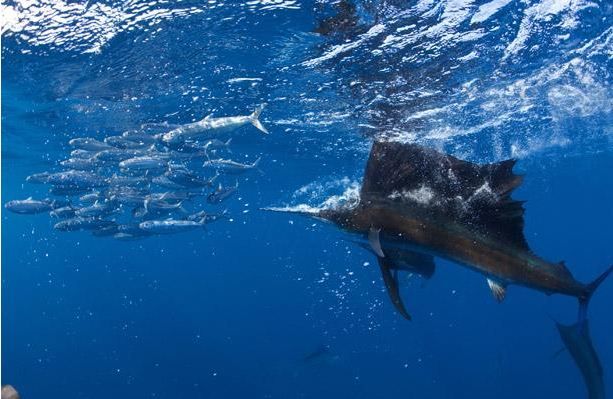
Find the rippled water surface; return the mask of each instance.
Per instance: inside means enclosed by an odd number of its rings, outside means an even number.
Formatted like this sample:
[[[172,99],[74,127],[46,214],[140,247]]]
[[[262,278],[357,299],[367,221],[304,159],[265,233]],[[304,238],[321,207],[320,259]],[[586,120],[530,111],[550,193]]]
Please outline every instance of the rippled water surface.
[[[504,304],[495,303],[482,276],[441,259],[433,279],[403,278],[399,285],[414,321],[403,320],[389,303],[374,256],[333,225],[299,216],[265,212],[261,208],[300,207],[301,211],[354,202],[372,140],[385,139],[422,144],[480,164],[518,158],[515,170],[526,178],[514,196],[526,201],[525,236],[534,252],[552,261],[564,260],[578,281],[590,281],[612,263],[613,183],[613,7],[609,1],[563,0],[324,1],[276,0],[229,1],[51,1],[21,0],[2,3],[2,200],[49,197],[48,187],[25,182],[28,175],[63,170],[59,163],[69,157],[71,139],[85,137],[100,139],[147,126],[190,123],[205,117],[246,115],[266,103],[260,121],[271,133],[265,136],[250,125],[237,129],[226,157],[249,164],[261,157],[256,171],[218,178],[223,187],[238,185],[238,192],[218,206],[194,199],[185,203],[187,211],[227,212],[227,219],[190,232],[127,241],[96,237],[87,232],[59,232],[48,214],[20,216],[2,209],[2,382],[14,385],[24,397],[253,398],[465,398],[576,398],[585,396],[581,377],[567,352],[554,356],[562,345],[551,319],[572,323],[576,310],[575,300],[511,286]],[[592,338],[602,360],[606,386],[613,387],[612,282],[607,281],[589,307]]]

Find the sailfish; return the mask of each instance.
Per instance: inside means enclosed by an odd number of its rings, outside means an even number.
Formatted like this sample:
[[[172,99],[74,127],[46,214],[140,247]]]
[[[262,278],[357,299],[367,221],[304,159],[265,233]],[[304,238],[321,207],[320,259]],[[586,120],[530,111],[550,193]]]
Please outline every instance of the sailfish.
[[[560,327],[560,332],[564,342],[584,375],[591,374],[585,382],[602,381],[602,374],[596,376],[592,370],[598,371],[599,362],[588,335],[586,314],[589,301],[598,286],[613,270],[612,265],[594,281],[587,284],[577,281],[563,262],[556,263],[547,261],[533,253],[524,236],[524,203],[511,197],[512,192],[522,183],[523,177],[513,172],[515,160],[479,165],[419,145],[378,141],[373,144],[367,163],[358,201],[348,206],[341,206],[308,212],[310,216],[332,222],[348,232],[360,235],[377,258],[386,288],[394,306],[404,318],[411,318],[400,296],[398,285],[398,270],[411,270],[425,277],[431,276],[434,271],[434,258],[446,259],[483,274],[495,299],[503,302],[509,285],[519,285],[538,290],[547,294],[562,294],[577,298],[579,302],[579,319],[571,332]],[[589,392],[601,392],[597,386]],[[601,398],[590,394],[590,399]]]

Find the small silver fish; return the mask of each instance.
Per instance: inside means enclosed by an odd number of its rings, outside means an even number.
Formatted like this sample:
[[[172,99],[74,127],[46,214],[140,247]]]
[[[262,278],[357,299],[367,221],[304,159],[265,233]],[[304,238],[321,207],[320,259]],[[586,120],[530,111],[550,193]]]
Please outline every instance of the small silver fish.
[[[5,206],[6,209],[12,212],[20,214],[36,214],[46,212],[53,210],[53,202],[47,199],[43,200],[35,200],[30,197],[24,200],[13,200],[6,203]]]
[[[68,171],[55,173],[48,175],[45,182],[48,183],[59,186],[68,187],[89,188],[102,187],[108,185],[103,178],[90,172],[70,170]]]
[[[169,161],[160,157],[150,156],[141,156],[128,159],[120,162],[118,166],[122,169],[131,170],[141,170],[162,169],[166,167]]]
[[[261,159],[259,157],[256,161],[251,164],[243,164],[232,160],[220,159],[209,160],[204,162],[203,167],[214,168],[228,174],[239,174],[257,168]]]
[[[90,151],[79,149],[75,149],[70,152],[71,159],[72,158],[90,158],[96,155],[98,153],[95,151]]]
[[[262,105],[251,114],[247,116],[239,116],[214,118],[209,116],[199,121],[182,125],[162,135],[162,142],[168,145],[174,145],[183,143],[188,139],[199,137],[210,137],[224,132],[231,131],[248,124],[252,124],[263,133],[268,134],[267,129],[259,122],[259,117],[265,105]]]
[[[104,202],[97,202],[90,206],[81,208],[75,211],[75,215],[79,217],[98,217],[107,215],[117,211],[118,209],[116,205],[113,201],[106,201]]]
[[[143,147],[147,145],[147,143],[131,140],[128,139],[122,136],[109,136],[104,139],[105,143],[119,149],[138,149]]]
[[[238,189],[238,182],[236,182],[235,186],[229,187],[223,187],[220,183],[216,190],[207,196],[207,202],[214,204],[220,203],[224,201],[234,194]]]
[[[113,221],[105,220],[95,217],[74,217],[76,218],[67,219],[59,222],[54,225],[54,229],[61,231],[67,231],[90,230],[99,229],[107,226],[111,226],[115,224]]]
[[[137,131],[127,131],[122,133],[122,137],[127,140],[134,141],[141,143],[148,144],[154,144],[156,140],[155,135],[149,134],[145,132],[140,131],[136,130]]]
[[[152,220],[141,222],[139,225],[140,229],[148,232],[154,234],[170,234],[187,231],[193,230],[204,226],[204,224],[196,221],[167,219],[169,220]]]
[[[152,179],[152,183],[165,188],[174,189],[181,189],[185,188],[185,187],[170,180],[167,176],[163,175],[159,176],[157,176]]]
[[[71,158],[61,161],[59,164],[67,168],[78,170],[92,170],[100,166],[95,157],[89,158]]]
[[[211,223],[228,217],[227,215],[227,211],[223,211],[221,214],[217,214],[209,213],[205,211],[199,211],[199,212],[186,216],[186,220],[196,221],[202,223]]]
[[[89,151],[100,151],[114,148],[106,143],[100,141],[93,138],[76,138],[69,141],[69,145],[78,149]]]
[[[69,205],[64,207],[58,208],[55,209],[50,212],[49,215],[54,218],[67,218],[74,217],[75,215],[76,209],[72,206]]]
[[[82,195],[79,199],[82,203],[93,203],[100,200],[104,199],[104,194],[100,192],[97,191]]]
[[[139,156],[145,155],[145,152],[143,150],[125,149],[108,149],[110,150],[99,151],[95,156],[96,159],[103,162],[120,162],[124,160]]]
[[[50,175],[52,174],[48,172],[43,172],[41,173],[37,173],[26,177],[26,181],[30,183],[47,183]]]

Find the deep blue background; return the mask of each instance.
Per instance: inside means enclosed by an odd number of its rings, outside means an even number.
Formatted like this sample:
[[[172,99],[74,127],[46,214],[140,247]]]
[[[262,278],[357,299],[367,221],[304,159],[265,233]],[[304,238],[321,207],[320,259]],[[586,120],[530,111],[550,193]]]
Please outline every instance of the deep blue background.
[[[308,201],[315,205],[360,179],[373,133],[394,128],[418,133],[415,139],[481,163],[518,155],[516,170],[527,177],[514,197],[527,200],[526,236],[534,252],[552,261],[564,260],[578,280],[590,281],[613,262],[611,229],[613,210],[610,81],[607,69],[611,65],[604,52],[583,57],[592,80],[579,78],[579,72],[542,82],[548,67],[564,65],[584,44],[609,38],[611,8],[604,3],[577,13],[582,29],[571,30],[567,45],[547,40],[559,33],[554,16],[549,30],[538,30],[528,39],[541,45],[503,62],[504,45],[511,42],[530,5],[514,3],[487,23],[502,28],[472,44],[458,40],[443,51],[430,50],[421,64],[402,65],[401,59],[424,49],[412,44],[378,58],[371,52],[381,44],[364,41],[349,54],[313,69],[300,64],[355,39],[377,21],[393,29],[414,23],[434,26],[446,18],[442,10],[429,17],[394,20],[391,2],[368,2],[360,8],[362,28],[341,37],[322,38],[310,33],[318,20],[332,11],[321,2],[271,10],[230,5],[209,10],[200,3],[178,4],[206,9],[204,13],[164,19],[119,32],[93,54],[87,38],[41,45],[10,32],[3,37],[2,201],[45,196],[44,187],[24,183],[28,174],[53,169],[66,157],[68,139],[86,135],[102,138],[151,121],[185,122],[208,115],[244,114],[263,101],[269,104],[262,118],[273,134],[264,138],[251,127],[239,131],[231,149],[236,156],[263,157],[262,170],[241,183],[240,193],[227,204],[234,221],[214,224],[206,230],[129,242],[55,231],[48,215],[25,216],[2,212],[2,383],[12,383],[25,398],[189,397],[196,398],[378,398],[397,397],[442,398],[584,398],[584,385],[568,354],[551,357],[562,345],[552,321],[574,322],[576,301],[512,286],[503,305],[494,302],[483,277],[441,260],[432,281],[403,281],[402,294],[414,320],[408,323],[396,314],[387,298],[374,259],[333,226],[299,216],[261,212],[260,207]],[[609,280],[595,296],[590,309],[592,338],[604,364],[606,386],[613,387],[612,284]],[[523,80],[533,108],[517,116],[516,94],[492,94],[499,88]],[[398,103],[404,116],[426,109],[450,106],[447,113],[416,125],[387,110]],[[588,111],[552,100],[557,89],[572,87],[585,94]],[[482,50],[480,62],[452,67],[460,53],[473,47]],[[411,91],[418,82],[439,94],[414,103]],[[308,363],[303,358],[322,344],[330,345],[330,354]],[[477,76],[485,83],[471,94],[457,88]],[[455,126],[456,133],[432,140],[427,134],[444,126]],[[490,119],[503,121],[465,136],[461,133]],[[229,78],[258,77],[262,82],[227,83]],[[308,184],[311,197],[293,193]],[[391,84],[401,77],[409,82],[406,86]],[[473,13],[479,4],[464,3]],[[384,104],[371,102],[379,93]],[[458,29],[470,29],[466,21]]]

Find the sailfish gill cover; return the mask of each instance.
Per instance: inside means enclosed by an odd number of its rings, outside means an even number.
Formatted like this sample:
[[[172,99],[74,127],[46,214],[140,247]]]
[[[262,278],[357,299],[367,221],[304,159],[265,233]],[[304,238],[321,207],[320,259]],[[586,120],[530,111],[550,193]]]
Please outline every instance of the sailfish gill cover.
[[[576,321],[576,299],[510,285],[503,304],[492,299],[485,277],[447,259],[436,258],[436,273],[429,254],[406,255],[384,282],[372,246],[365,237],[309,217],[330,209],[352,209],[376,192],[409,198],[416,205],[443,204],[429,208],[527,254],[535,254],[557,266],[561,260],[579,282],[590,282],[613,262],[613,79],[613,8],[607,0],[310,0],[197,1],[9,0],[2,3],[2,385],[10,384],[23,398],[475,398],[587,398],[584,380],[613,389],[612,286],[607,280],[594,296],[584,328],[564,329]],[[412,322],[400,316],[386,291],[390,283],[411,313]],[[368,168],[377,153],[384,167]],[[421,259],[427,270],[412,267]],[[15,395],[7,386],[1,397]]]

